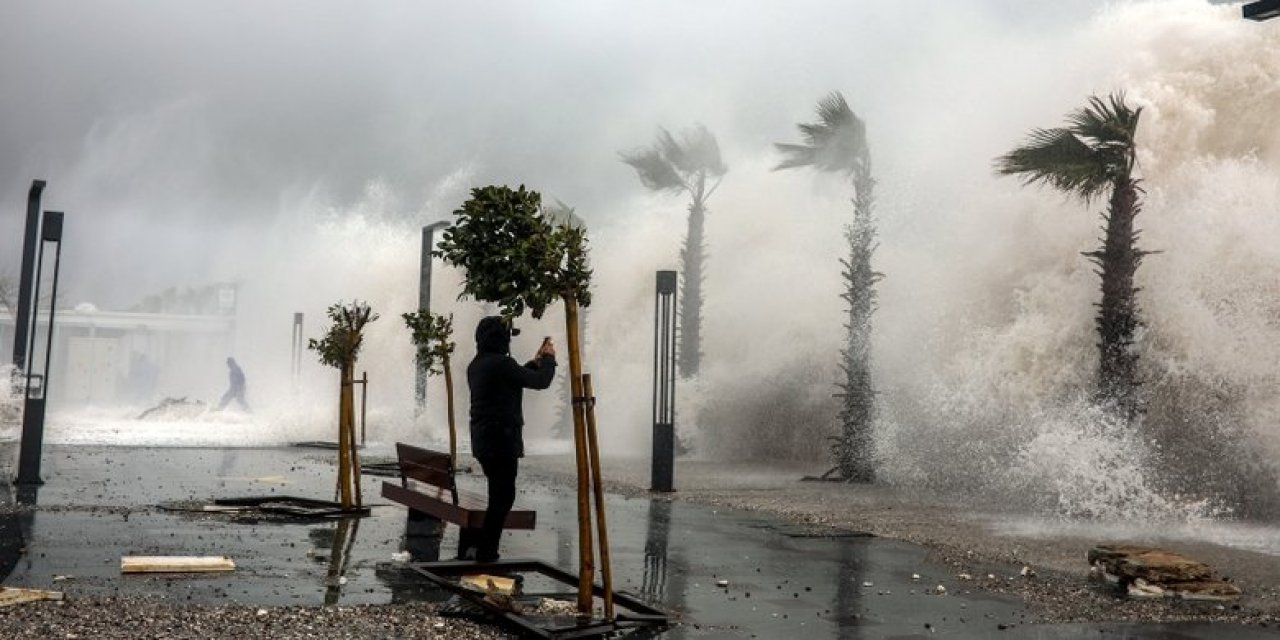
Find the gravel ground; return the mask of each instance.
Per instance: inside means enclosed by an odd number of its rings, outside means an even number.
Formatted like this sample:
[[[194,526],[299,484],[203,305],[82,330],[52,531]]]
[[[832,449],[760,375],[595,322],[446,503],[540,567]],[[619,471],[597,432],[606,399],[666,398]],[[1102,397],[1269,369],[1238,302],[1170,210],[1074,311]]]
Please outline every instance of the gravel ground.
[[[165,601],[127,598],[106,598],[27,604],[0,609],[0,639],[134,639],[138,638],[203,640],[209,638],[334,639],[369,639],[448,638],[452,640],[489,640],[515,638],[490,627],[435,615],[435,607],[426,604],[353,607],[286,607],[280,608],[176,606]]]
[[[1216,545],[1160,541],[1155,543],[1203,561],[1243,589],[1245,596],[1235,603],[1193,603],[1174,601],[1137,601],[1119,598],[1090,581],[1086,553],[1094,544],[1126,540],[1088,539],[1063,535],[1033,537],[999,534],[974,515],[975,511],[997,512],[998,504],[984,507],[959,506],[926,496],[914,496],[890,486],[798,481],[803,476],[821,473],[824,469],[798,465],[782,465],[762,470],[761,466],[678,460],[676,472],[677,491],[670,498],[772,514],[797,524],[840,531],[856,531],[921,544],[930,550],[932,558],[953,567],[956,574],[971,574],[974,588],[1017,595],[1025,600],[1043,623],[1072,622],[1134,622],[1227,621],[1265,626],[1280,626],[1280,557]],[[637,496],[648,494],[648,460],[610,459],[603,465],[609,490]],[[531,458],[524,469],[553,482],[570,482],[571,457]],[[1022,577],[1022,567],[1030,567],[1035,577]],[[1141,545],[1148,540],[1130,540]]]

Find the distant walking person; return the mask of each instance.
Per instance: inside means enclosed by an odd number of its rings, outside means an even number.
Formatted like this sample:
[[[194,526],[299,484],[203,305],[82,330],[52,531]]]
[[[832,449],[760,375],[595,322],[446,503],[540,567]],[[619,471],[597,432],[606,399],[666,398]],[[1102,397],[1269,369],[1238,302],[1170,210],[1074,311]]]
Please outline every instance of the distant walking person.
[[[220,411],[224,409],[232,399],[236,400],[243,410],[249,411],[249,407],[245,399],[245,392],[246,386],[244,373],[233,357],[227,357],[226,362],[229,369],[229,388],[224,394],[215,410]]]
[[[505,521],[514,503],[518,459],[524,455],[522,401],[523,389],[547,389],[554,378],[556,366],[554,345],[546,338],[532,360],[522,366],[509,355],[511,335],[515,334],[499,316],[482,318],[476,330],[477,354],[466,370],[471,395],[470,428],[473,455],[479,462],[488,481],[488,505],[481,530],[465,530],[459,542],[458,558],[490,562],[499,560],[498,549]]]

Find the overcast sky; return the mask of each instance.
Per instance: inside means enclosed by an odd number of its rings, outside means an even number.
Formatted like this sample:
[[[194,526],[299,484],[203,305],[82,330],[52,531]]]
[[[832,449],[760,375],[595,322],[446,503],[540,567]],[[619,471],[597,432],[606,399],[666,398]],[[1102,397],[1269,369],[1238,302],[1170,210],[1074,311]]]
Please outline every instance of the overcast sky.
[[[293,312],[305,309],[309,322],[335,299],[367,298],[388,318],[417,304],[417,225],[447,217],[473,185],[522,183],[575,206],[591,228],[598,299],[591,312],[601,382],[633,405],[602,407],[605,423],[643,427],[648,419],[649,343],[653,270],[676,267],[686,199],[647,194],[617,153],[650,143],[657,129],[705,124],[718,138],[730,171],[709,207],[704,399],[744,398],[741,418],[760,412],[762,381],[815,374],[813,407],[831,400],[822,363],[839,348],[841,227],[849,218],[849,184],[802,171],[775,173],[772,143],[794,141],[821,97],[840,90],[867,125],[876,178],[877,268],[885,272],[876,319],[876,371],[904,424],[956,423],[946,395],[917,415],[909,404],[950,388],[965,405],[1001,407],[1027,399],[1053,399],[1094,374],[1093,312],[1098,283],[1082,253],[1097,242],[1097,209],[993,175],[990,162],[1036,127],[1054,126],[1089,95],[1124,90],[1143,109],[1138,151],[1144,184],[1143,246],[1162,251],[1142,266],[1142,307],[1165,352],[1145,362],[1195,360],[1187,369],[1214,371],[1274,396],[1275,326],[1280,238],[1280,24],[1245,22],[1237,9],[1202,0],[829,0],[405,2],[0,0],[0,276],[17,272],[25,193],[32,178],[47,179],[46,207],[68,212],[62,302],[124,307],[167,287],[241,279],[242,302],[241,345],[248,371],[284,374],[286,329]],[[407,379],[412,365],[401,326],[385,320],[370,333],[377,379]],[[1280,398],[1259,421],[1276,425]],[[906,430],[907,441],[937,441]]]
[[[7,2],[0,5],[0,203],[0,264],[16,263],[18,222],[30,179],[48,179],[47,207],[68,210],[71,239],[79,245],[68,267],[83,287],[102,288],[93,276],[109,265],[121,278],[148,271],[140,287],[164,285],[157,264],[179,285],[199,284],[201,256],[217,252],[300,198],[341,209],[360,199],[372,181],[385,186],[405,215],[440,217],[457,204],[430,200],[449,176],[476,183],[524,183],[576,205],[591,222],[641,189],[616,152],[648,143],[659,125],[676,130],[700,121],[718,135],[728,160],[770,153],[770,142],[792,139],[795,121],[809,119],[815,100],[837,89],[873,124],[892,118],[905,100],[919,103],[922,82],[948,89],[949,70],[998,55],[993,42],[1052,40],[1074,29],[1102,4],[1086,0],[1034,4],[1018,0],[973,0],[905,5],[900,2],[295,2],[157,2]]]

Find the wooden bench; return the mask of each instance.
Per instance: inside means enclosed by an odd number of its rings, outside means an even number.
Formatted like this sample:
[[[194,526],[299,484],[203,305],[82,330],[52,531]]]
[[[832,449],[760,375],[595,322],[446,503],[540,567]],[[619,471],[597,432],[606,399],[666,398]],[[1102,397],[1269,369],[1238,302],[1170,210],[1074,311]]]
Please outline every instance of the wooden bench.
[[[399,484],[384,481],[381,493],[382,497],[444,521],[466,528],[482,528],[487,505],[487,496],[457,489],[455,474],[448,454],[397,442],[396,448],[401,480]],[[505,520],[505,529],[535,529],[536,511],[513,508]]]

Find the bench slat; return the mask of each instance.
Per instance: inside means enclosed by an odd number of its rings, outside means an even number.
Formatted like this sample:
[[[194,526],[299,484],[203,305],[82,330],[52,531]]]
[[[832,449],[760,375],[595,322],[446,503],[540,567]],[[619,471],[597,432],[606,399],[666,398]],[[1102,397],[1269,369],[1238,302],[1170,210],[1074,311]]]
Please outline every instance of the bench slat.
[[[439,488],[448,489],[452,487],[454,483],[453,477],[448,470],[425,466],[410,462],[402,462],[400,466],[401,472],[404,477],[428,484]]]
[[[453,505],[447,492],[440,490],[427,490],[436,494],[421,492],[389,482],[383,482],[381,495],[385,498],[445,521],[464,527],[478,528],[483,526],[486,503],[485,498],[476,494],[467,492],[459,492],[459,505]],[[522,509],[513,509],[506,518],[504,526],[507,529],[534,529],[536,524],[536,512]]]
[[[454,480],[452,462],[448,454],[425,449],[398,442],[396,446],[399,465],[402,476],[447,489],[454,487]]]

